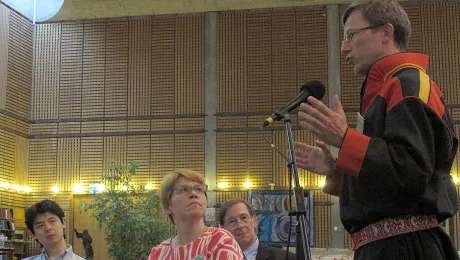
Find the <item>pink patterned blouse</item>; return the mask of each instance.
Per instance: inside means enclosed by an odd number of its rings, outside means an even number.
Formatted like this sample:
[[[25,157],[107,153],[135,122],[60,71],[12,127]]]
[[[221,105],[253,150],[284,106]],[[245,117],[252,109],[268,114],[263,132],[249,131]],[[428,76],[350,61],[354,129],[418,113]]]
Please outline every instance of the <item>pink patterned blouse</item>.
[[[227,230],[213,227],[208,227],[205,232],[191,243],[177,248],[173,248],[171,243],[172,239],[168,239],[159,245],[153,248],[149,256],[149,260],[219,260],[243,260],[244,258],[242,251],[234,238]]]

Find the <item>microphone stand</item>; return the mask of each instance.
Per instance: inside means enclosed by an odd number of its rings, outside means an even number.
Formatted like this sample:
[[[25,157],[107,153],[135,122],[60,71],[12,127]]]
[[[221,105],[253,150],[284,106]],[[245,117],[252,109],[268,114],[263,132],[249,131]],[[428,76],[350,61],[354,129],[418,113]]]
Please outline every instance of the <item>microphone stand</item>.
[[[292,134],[291,121],[288,114],[286,114],[283,119],[285,126],[288,141],[289,155],[289,162],[287,165],[289,172],[290,176],[294,177],[295,186],[294,188],[294,192],[296,203],[296,210],[289,213],[291,216],[295,215],[298,222],[296,228],[296,256],[298,260],[303,259],[307,260],[311,260],[311,255],[307,229],[306,213],[305,204],[304,193],[303,189],[300,185],[296,162],[295,159],[295,150],[293,142]],[[300,246],[300,241],[302,242]]]

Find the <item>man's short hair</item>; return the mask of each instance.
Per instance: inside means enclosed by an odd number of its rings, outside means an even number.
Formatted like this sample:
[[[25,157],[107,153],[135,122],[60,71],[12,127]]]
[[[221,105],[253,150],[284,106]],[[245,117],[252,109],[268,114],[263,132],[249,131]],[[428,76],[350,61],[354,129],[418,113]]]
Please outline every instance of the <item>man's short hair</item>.
[[[354,3],[348,6],[343,15],[342,22],[344,25],[351,13],[358,10],[361,11],[363,18],[368,22],[370,26],[375,26],[384,25],[389,23],[393,25],[394,29],[394,38],[396,44],[401,51],[405,51],[407,49],[411,32],[411,25],[407,14],[400,4],[392,0],[369,0],[364,2]]]
[[[237,204],[242,203],[246,206],[251,217],[255,216],[255,213],[253,209],[246,200],[238,199],[233,199],[225,202],[220,206],[219,211],[219,222],[221,226],[224,226],[225,222],[225,216],[228,209]]]
[[[51,200],[44,200],[42,201],[37,203],[28,208],[27,209],[25,215],[25,222],[27,227],[31,233],[35,235],[33,225],[36,217],[41,214],[50,213],[55,215],[60,219],[61,223],[64,223],[63,220],[65,216],[64,212],[60,206],[55,202]]]

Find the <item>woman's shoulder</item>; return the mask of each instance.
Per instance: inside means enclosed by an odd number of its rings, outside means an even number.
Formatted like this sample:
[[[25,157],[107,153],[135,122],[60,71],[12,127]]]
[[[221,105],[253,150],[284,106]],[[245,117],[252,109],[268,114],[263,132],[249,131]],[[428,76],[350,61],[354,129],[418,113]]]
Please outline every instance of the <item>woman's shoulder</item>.
[[[230,232],[225,229],[216,227],[208,227],[206,233],[210,234],[214,236],[228,236],[233,237],[233,236]]]

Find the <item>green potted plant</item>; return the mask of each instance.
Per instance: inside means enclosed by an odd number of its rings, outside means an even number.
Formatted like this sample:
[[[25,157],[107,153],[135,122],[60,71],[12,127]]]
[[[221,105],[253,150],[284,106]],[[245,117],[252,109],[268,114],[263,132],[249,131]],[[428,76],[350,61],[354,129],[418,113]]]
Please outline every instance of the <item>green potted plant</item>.
[[[141,188],[136,188],[132,185],[131,181],[138,166],[137,162],[131,161],[126,165],[120,165],[112,164],[108,172],[102,175],[102,182],[105,186],[105,190],[96,194],[93,201],[87,204],[82,204],[82,210],[86,211],[93,209],[94,211],[92,216],[97,222],[98,227],[104,231],[105,235],[105,239],[109,247],[108,252],[113,259],[120,260],[130,260],[147,259],[151,249],[172,235],[172,226],[166,219],[162,210],[160,199],[155,190],[144,190]]]

